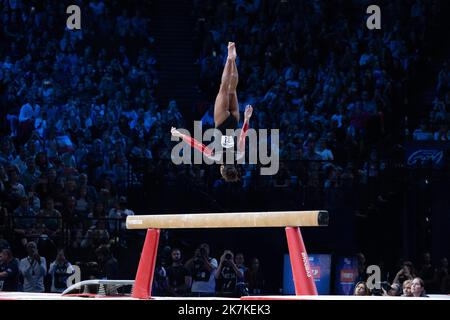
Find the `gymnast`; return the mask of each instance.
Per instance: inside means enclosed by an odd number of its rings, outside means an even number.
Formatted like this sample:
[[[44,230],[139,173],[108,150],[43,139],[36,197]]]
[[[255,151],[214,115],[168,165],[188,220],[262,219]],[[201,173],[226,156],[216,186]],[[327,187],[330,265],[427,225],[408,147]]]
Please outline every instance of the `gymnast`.
[[[234,149],[235,145],[235,137],[227,135],[226,129],[236,130],[239,122],[239,111],[238,100],[236,90],[238,82],[238,73],[236,63],[236,56],[237,58],[235,43],[229,41],[228,46],[228,54],[225,66],[222,75],[220,88],[215,101],[214,110],[214,117],[215,127],[221,135],[214,138],[220,140],[222,147],[228,150]],[[207,157],[216,161],[223,161],[224,153],[216,152],[193,138],[178,131],[176,128],[172,127],[171,132],[173,136],[181,137],[184,141],[207,156]],[[242,128],[241,133],[237,142],[237,150],[233,156],[236,161],[240,160],[245,154],[245,139],[249,126],[249,122],[253,109],[251,105],[247,105],[244,114],[244,122]],[[228,164],[223,163],[220,167],[220,172],[223,178],[227,182],[234,182],[239,180],[239,173],[235,164]]]

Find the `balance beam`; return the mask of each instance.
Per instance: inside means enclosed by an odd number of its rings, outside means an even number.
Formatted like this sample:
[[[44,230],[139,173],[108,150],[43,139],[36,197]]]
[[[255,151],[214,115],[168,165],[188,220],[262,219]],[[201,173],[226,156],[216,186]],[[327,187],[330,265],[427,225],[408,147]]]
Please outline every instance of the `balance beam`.
[[[318,210],[320,211],[292,211],[270,212],[254,212],[232,213],[212,213],[190,214],[145,215],[133,216],[128,216],[126,220],[127,229],[169,229],[192,228],[243,228],[266,227],[304,227],[327,226],[329,218],[327,211]]]

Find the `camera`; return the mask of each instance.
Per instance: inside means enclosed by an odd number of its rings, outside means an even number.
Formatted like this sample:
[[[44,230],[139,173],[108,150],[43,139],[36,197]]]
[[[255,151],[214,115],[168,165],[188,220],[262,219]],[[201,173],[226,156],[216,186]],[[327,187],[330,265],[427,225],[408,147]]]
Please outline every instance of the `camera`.
[[[207,256],[207,252],[205,248],[200,248],[199,250],[200,256]]]
[[[381,282],[381,286],[384,290],[388,291],[392,289],[391,285],[386,281],[382,281],[384,282]]]
[[[232,254],[228,253],[225,255],[225,259],[227,260],[231,260],[232,258]]]

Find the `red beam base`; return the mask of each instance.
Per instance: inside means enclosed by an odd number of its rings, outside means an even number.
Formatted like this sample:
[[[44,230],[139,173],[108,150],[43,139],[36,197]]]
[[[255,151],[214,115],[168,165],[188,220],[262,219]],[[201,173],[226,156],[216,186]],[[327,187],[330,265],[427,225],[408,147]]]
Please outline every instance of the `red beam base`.
[[[289,250],[292,272],[296,295],[318,295],[308,257],[301,234],[299,227],[285,227]]]
[[[148,229],[140,259],[132,294],[132,298],[145,299],[151,299],[151,292],[156,262],[158,246],[160,234],[160,229]]]

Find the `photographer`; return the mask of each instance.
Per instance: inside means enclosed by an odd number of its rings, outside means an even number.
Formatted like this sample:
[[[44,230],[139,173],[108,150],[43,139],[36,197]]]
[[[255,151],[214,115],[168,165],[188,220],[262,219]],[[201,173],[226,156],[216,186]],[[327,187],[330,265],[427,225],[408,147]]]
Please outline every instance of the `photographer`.
[[[220,285],[218,291],[221,296],[232,297],[240,297],[241,295],[245,295],[245,290],[237,290],[237,283],[241,283],[244,282],[244,269],[236,265],[234,261],[234,254],[229,250],[225,250],[223,254],[220,259],[220,263],[215,273],[216,275],[216,279],[219,280]]]
[[[409,280],[413,280],[415,277],[415,273],[413,268],[413,264],[409,261],[405,261],[403,264],[402,269],[399,270],[396,275],[393,281],[393,283],[402,284],[404,281]]]
[[[19,267],[19,271],[23,278],[23,292],[44,292],[44,276],[46,275],[47,269],[46,262],[45,258],[40,256],[38,252],[36,244],[33,242],[28,242],[26,248],[28,253],[27,257],[20,260]]]
[[[73,274],[75,270],[71,264],[66,258],[63,249],[59,250],[55,261],[51,263],[49,268],[49,272],[48,272],[51,277],[51,292],[58,293],[62,293],[67,287],[67,280],[69,276]]]
[[[197,249],[193,258],[188,261],[185,266],[191,275],[192,281],[191,292],[193,296],[201,297],[214,296],[216,286],[215,271],[218,265],[216,259],[209,257],[210,251],[209,245],[203,242]]]

